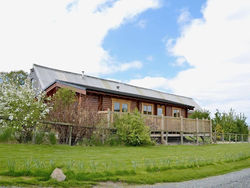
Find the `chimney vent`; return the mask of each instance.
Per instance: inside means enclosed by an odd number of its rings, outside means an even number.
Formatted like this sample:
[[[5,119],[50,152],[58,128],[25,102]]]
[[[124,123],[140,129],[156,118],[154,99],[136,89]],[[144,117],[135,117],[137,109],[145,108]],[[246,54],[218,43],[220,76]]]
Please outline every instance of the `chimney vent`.
[[[120,86],[116,86],[117,89],[120,89]]]
[[[84,78],[85,74],[84,76],[84,71],[82,71],[82,76],[81,74],[82,78]]]

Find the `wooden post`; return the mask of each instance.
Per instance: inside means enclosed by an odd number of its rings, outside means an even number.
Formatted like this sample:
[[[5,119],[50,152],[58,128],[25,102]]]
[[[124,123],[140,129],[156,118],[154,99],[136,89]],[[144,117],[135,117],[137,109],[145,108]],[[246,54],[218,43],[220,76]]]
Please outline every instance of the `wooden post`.
[[[109,108],[108,107],[107,118],[107,123],[108,129],[110,127],[111,113]]]
[[[202,128],[204,134],[205,132],[205,130],[204,121],[206,119],[202,118]],[[205,142],[205,135],[203,138],[203,145]]]
[[[168,144],[168,126],[166,118],[168,118],[164,116],[164,124],[167,126],[164,127],[166,131],[166,135],[165,144]]]
[[[166,131],[166,137],[165,144],[168,144],[168,131]]]
[[[235,142],[237,142],[237,134],[235,134]]]
[[[162,113],[161,118],[161,143],[164,144],[164,117]]]
[[[250,144],[250,134],[248,134],[248,141]]]
[[[181,145],[183,145],[183,117],[181,115],[181,130],[180,134],[181,138]]]
[[[72,126],[69,126],[69,146],[71,146],[72,134]]]
[[[243,138],[243,134],[241,134],[241,141],[243,142],[244,141]]]
[[[231,142],[231,134],[229,132],[229,142]]]
[[[216,128],[215,131],[215,144],[217,141],[217,137]]]
[[[222,141],[224,144],[224,132],[222,132]]]
[[[210,118],[210,142],[212,145],[213,139],[212,136],[213,138],[212,131],[212,120]]]
[[[199,131],[199,121],[197,117],[196,120],[196,142],[198,146],[199,142],[199,135],[198,137]]]

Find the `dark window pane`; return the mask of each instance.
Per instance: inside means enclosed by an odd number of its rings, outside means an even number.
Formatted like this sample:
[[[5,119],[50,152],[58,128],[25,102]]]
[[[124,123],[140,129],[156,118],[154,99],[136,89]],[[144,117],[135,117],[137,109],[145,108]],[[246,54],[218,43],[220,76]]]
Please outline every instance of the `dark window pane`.
[[[120,112],[120,103],[116,102],[114,104],[114,111],[116,112]]]

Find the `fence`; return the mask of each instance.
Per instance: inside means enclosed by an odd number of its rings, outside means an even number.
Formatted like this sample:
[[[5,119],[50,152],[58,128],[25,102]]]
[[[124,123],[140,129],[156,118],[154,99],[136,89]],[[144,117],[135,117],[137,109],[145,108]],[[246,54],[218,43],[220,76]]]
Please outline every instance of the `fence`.
[[[210,141],[212,144],[212,124],[211,120],[205,119],[194,119],[179,117],[163,116],[162,114],[161,116],[155,115],[147,115],[141,114],[144,118],[146,126],[150,127],[151,133],[151,137],[160,137],[161,141],[161,143],[167,143],[168,139],[168,137],[172,137],[177,136],[181,137],[181,144],[183,144],[183,138],[188,135],[191,136],[195,136],[198,143],[198,137],[202,136],[203,137],[210,137]],[[99,114],[101,114],[105,117],[107,118],[107,127],[110,127],[114,121],[115,117],[120,117],[128,113],[120,112],[113,112],[109,110],[107,111],[100,111]]]
[[[182,145],[185,137],[193,137],[196,143],[199,144],[199,138],[209,138],[209,143],[244,142],[250,142],[250,138],[248,134],[221,133],[212,132],[212,124],[211,120],[203,119],[192,119],[180,117],[176,117],[149,115],[142,115],[144,118],[146,126],[149,126],[151,131],[151,137],[155,137],[160,138],[161,143],[167,144],[170,137],[179,137]],[[116,132],[116,129],[112,125],[116,117],[120,117],[127,113],[112,112],[110,110],[106,111],[101,111],[97,113],[101,118],[101,123],[97,126],[83,126],[70,123],[47,121],[40,121],[41,124],[47,125],[51,128],[61,133],[59,137],[61,143],[66,143],[70,145],[74,145],[79,140],[83,138],[90,138],[90,137],[94,131],[99,131],[99,135],[103,142],[107,134]],[[8,118],[0,116],[0,119],[8,119]]]

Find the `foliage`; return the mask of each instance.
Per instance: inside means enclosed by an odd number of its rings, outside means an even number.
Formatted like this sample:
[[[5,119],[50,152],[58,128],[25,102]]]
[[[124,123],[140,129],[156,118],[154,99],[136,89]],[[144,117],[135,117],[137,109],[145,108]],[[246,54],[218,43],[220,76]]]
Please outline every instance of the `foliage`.
[[[35,144],[48,144],[55,145],[57,142],[57,140],[54,133],[52,132],[45,132],[41,130],[39,131],[37,131],[35,135]]]
[[[43,119],[48,113],[50,108],[48,106],[44,101],[45,99],[45,93],[36,93],[32,88],[30,80],[25,80],[24,84],[19,85],[19,80],[12,79],[11,77],[2,79],[5,80],[1,83],[0,92],[0,115],[9,118],[7,119],[0,120],[1,122],[0,126],[3,128],[5,127],[10,128],[15,132],[16,139],[20,142],[26,141],[30,141],[32,136],[32,132],[35,126],[38,125],[38,121]]]
[[[58,122],[70,123],[75,125],[72,129],[72,139],[71,141],[72,145],[75,145],[82,140],[83,137],[90,139],[93,135],[96,127],[101,124],[105,124],[102,117],[98,113],[96,109],[93,109],[93,106],[89,100],[84,96],[82,96],[82,102],[80,103],[77,102],[77,97],[78,97],[76,93],[66,88],[60,88],[53,97],[52,100],[53,104],[53,108],[50,112],[48,116],[48,120]],[[68,143],[69,128],[66,126],[54,125],[54,129],[58,132],[59,139],[59,143]]]
[[[67,88],[59,88],[58,90],[53,97],[54,102],[54,106],[55,110],[57,108],[61,108],[61,107],[65,108],[69,106],[75,102],[76,102],[76,99],[75,92],[74,92],[71,90]]]
[[[205,110],[198,110],[194,111],[190,116],[189,114],[189,118],[196,119],[196,118],[200,119],[204,119],[202,118],[206,119],[210,119],[210,112],[209,111],[204,109]]]
[[[245,118],[244,114],[236,114],[234,110],[231,109],[228,113],[222,113],[217,110],[217,111],[213,120],[213,129],[220,132],[228,133],[247,134],[248,134],[248,126],[246,122],[246,116]]]
[[[35,144],[40,144],[44,143],[45,135],[45,133],[43,132],[36,132],[35,137]]]
[[[150,138],[150,128],[145,125],[144,120],[140,113],[137,110],[132,113],[129,113],[125,114],[119,118],[116,118],[115,122],[114,120],[114,127],[118,128],[117,129],[117,133],[122,142],[123,142],[127,145],[137,146],[141,145],[145,145],[152,144],[152,142]]]
[[[8,142],[13,140],[13,136],[12,132],[13,132],[11,128],[1,128],[0,133],[0,142]]]
[[[48,139],[50,144],[54,145],[58,142],[57,141],[55,134],[52,132],[51,131],[48,135]]]
[[[1,79],[5,82],[8,82],[14,84],[20,85],[24,85],[26,80],[27,80],[28,76],[29,75],[25,72],[21,70],[19,71],[13,71],[6,73],[2,73],[4,72],[0,73],[0,75]]]

